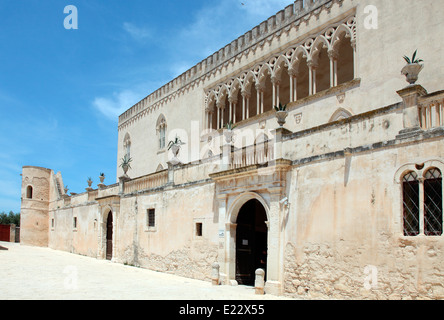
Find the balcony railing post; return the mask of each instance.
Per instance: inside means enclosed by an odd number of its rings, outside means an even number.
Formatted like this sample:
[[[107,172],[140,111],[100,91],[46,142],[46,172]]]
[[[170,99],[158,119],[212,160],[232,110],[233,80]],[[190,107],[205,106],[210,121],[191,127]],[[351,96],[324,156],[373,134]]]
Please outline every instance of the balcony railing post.
[[[272,160],[282,159],[283,157],[283,139],[284,135],[288,135],[292,132],[282,127],[279,127],[273,131],[274,139],[268,143],[274,143],[274,156]]]
[[[413,132],[421,130],[420,116],[420,109],[418,99],[422,96],[427,94],[427,90],[420,85],[411,85],[401,90],[397,91],[398,95],[403,99],[403,129],[398,133],[401,135],[405,134],[409,134]]]

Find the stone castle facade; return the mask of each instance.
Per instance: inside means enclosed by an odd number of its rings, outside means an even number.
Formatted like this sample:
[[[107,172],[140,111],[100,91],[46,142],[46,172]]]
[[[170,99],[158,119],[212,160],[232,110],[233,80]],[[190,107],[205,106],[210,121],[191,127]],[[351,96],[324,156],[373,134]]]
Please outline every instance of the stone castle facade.
[[[36,245],[198,279],[212,280],[212,265],[219,264],[220,283],[253,285],[255,271],[261,267],[265,272],[265,292],[307,298],[340,298],[399,299],[444,298],[444,258],[442,173],[444,169],[444,67],[441,56],[444,4],[431,0],[416,1],[356,0],[298,0],[148,96],[120,116],[118,127],[117,184],[88,189],[82,194],[68,195],[64,192],[62,175],[49,169],[25,166],[22,174],[21,243]],[[424,67],[416,81],[402,57],[417,50],[423,60],[417,68]],[[119,164],[123,157],[132,158],[131,168],[126,174]],[[182,142],[178,151],[168,143],[177,137]],[[273,106],[286,105],[285,112],[276,112]]]

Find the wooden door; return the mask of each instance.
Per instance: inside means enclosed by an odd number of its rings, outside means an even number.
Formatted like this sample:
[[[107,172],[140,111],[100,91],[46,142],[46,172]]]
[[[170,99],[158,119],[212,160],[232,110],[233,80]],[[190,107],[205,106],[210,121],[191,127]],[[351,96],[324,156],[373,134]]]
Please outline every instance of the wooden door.
[[[9,242],[10,242],[10,225],[0,225],[0,241]]]
[[[268,231],[265,222],[267,220],[265,210],[259,201],[255,200],[251,200],[242,207],[237,218],[236,237],[236,279],[239,284],[253,286],[255,279],[255,272],[259,267],[266,271],[267,259],[267,241]]]

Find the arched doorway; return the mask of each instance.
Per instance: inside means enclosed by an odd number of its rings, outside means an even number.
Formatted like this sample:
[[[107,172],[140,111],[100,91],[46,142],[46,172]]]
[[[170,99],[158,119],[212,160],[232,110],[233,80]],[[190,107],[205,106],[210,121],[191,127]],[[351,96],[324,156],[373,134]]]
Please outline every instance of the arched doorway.
[[[266,271],[267,265],[267,244],[268,228],[266,223],[267,219],[266,211],[262,204],[257,199],[252,199],[244,204],[239,211],[236,223],[236,280],[239,284],[248,285],[254,285],[255,276],[255,272],[259,267]]]
[[[107,260],[111,260],[112,259],[113,249],[113,216],[111,210],[108,214],[106,228],[106,258]]]

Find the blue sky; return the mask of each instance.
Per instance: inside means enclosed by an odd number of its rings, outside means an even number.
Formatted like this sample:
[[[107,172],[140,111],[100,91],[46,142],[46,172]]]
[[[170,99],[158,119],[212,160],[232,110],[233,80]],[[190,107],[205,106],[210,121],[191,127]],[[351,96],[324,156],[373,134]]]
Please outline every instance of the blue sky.
[[[166,0],[162,1],[140,0],[125,1],[121,0],[0,0],[0,211],[20,212],[21,169],[25,165],[40,166],[61,172],[65,183],[71,192],[81,193],[85,191],[87,177],[91,176],[96,186],[100,171],[106,174],[105,184],[116,183],[117,155],[117,116],[152,92],[291,3],[291,0]],[[64,7],[73,4],[78,9],[78,30],[68,30],[64,28]]]

